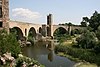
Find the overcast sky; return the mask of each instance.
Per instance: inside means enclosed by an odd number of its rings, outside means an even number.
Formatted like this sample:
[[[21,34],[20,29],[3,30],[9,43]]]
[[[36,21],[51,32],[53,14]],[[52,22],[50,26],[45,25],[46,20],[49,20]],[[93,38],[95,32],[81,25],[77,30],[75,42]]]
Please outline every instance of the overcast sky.
[[[49,13],[53,14],[53,20],[54,20],[53,24],[56,24],[68,22],[72,22],[74,24],[80,24],[81,20],[82,22],[82,17],[84,16],[88,16],[88,17],[92,15],[93,14],[95,10],[99,12],[100,12],[100,0],[9,0],[10,2],[10,19],[12,20],[25,21],[31,23],[39,24],[43,24],[46,23],[46,17]]]

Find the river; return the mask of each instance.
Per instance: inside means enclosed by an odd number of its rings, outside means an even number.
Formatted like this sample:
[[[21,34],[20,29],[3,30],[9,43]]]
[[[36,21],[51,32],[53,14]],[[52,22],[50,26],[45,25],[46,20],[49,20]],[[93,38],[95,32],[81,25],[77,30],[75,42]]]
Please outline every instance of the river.
[[[24,55],[29,57],[32,58],[33,58],[39,62],[47,67],[73,67],[75,64],[75,62],[70,60],[71,59],[69,59],[65,57],[57,56],[54,51],[54,42],[50,42],[52,41],[48,42],[38,42],[33,46],[24,47],[22,50],[22,51]]]

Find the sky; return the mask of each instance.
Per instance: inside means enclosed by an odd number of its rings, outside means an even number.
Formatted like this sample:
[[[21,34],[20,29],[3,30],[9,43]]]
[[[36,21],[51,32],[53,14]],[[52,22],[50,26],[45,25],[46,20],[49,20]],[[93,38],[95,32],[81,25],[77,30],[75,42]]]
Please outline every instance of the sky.
[[[52,14],[53,16],[53,24],[66,23],[70,22],[74,24],[80,24],[81,20],[82,22],[82,17],[88,16],[87,17],[93,16],[92,15],[95,11],[95,10],[99,12],[100,12],[100,0],[8,0],[10,1],[9,3],[10,11],[9,9],[10,15],[10,19],[13,20],[17,21],[21,21],[37,24],[46,24],[46,17],[48,14]]]

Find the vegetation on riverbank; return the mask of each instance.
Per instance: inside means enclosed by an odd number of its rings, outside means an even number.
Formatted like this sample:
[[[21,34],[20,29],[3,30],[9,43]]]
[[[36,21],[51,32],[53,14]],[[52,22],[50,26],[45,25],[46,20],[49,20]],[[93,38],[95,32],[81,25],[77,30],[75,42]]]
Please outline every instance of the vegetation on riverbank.
[[[71,59],[76,61],[80,61],[81,60],[81,61],[86,61],[91,63],[94,63],[98,65],[100,65],[100,54],[97,54],[93,50],[88,50],[88,49],[86,50],[86,49],[74,48],[74,47],[70,47],[70,46],[59,45],[59,46],[58,45],[55,47],[55,51],[56,53],[63,52],[64,54],[62,54],[64,56],[68,57],[68,55],[70,55],[72,56]],[[77,58],[77,59],[72,59],[72,57]],[[61,54],[60,55],[61,55]]]
[[[90,17],[89,19],[88,17],[83,17],[83,19],[81,23],[81,26],[86,27],[86,29],[80,31],[80,30],[75,32],[75,33],[74,30],[72,30],[73,36],[75,36],[77,34],[78,35],[81,35],[77,37],[78,36],[74,37],[76,39],[76,41],[73,41],[73,38],[70,38],[71,41],[72,41],[72,43],[70,43],[70,46],[69,45],[66,45],[66,43],[63,42],[66,42],[66,40],[68,40],[68,38],[66,38],[65,36],[63,37],[63,35],[68,35],[68,34],[64,33],[64,31],[62,31],[62,33],[60,33],[59,35],[57,34],[58,37],[57,37],[57,40],[58,38],[63,38],[63,39],[59,39],[60,45],[58,45],[55,47],[55,52],[59,54],[59,52],[61,52],[60,55],[66,56],[66,57],[69,57],[68,55],[72,56],[71,58],[74,57],[74,58],[79,58],[75,60],[81,60],[81,61],[86,61],[91,63],[94,63],[97,64],[98,66],[100,66],[100,13],[97,12],[96,10],[95,13],[93,13],[93,16]],[[56,33],[58,32],[59,34],[60,28],[59,31],[57,31]],[[62,35],[62,36],[59,36],[59,35]],[[81,32],[79,33],[79,32]],[[56,34],[55,35],[56,36]],[[63,34],[64,33],[64,34]],[[71,36],[72,37],[72,36]],[[66,39],[66,40],[65,39]],[[61,41],[60,41],[61,40]]]
[[[22,67],[24,65],[27,67],[34,67],[32,66],[39,67],[45,67],[38,62],[33,59],[26,57],[22,55],[20,53],[21,53],[21,49],[20,45],[17,40],[16,37],[17,36],[13,33],[9,33],[9,35],[5,30],[1,30],[0,33],[0,67]],[[20,54],[20,56],[18,55]]]
[[[80,61],[81,59],[82,62],[87,61],[88,62],[98,64],[96,65],[100,66],[100,58],[99,47],[100,49],[99,44],[100,44],[98,40],[97,42],[95,38],[97,37],[94,35],[95,34],[86,30],[80,37],[76,38],[76,42],[71,42],[73,43],[69,45],[63,44],[65,42],[60,43],[60,45],[57,45],[55,48],[55,52],[62,56],[64,56],[76,61]],[[59,53],[60,52],[62,53]]]
[[[76,61],[76,65],[75,63],[74,67],[97,67],[97,65],[93,63],[88,63],[90,62],[83,61],[78,58],[74,58],[73,56],[66,54],[65,54],[62,52],[58,52],[57,55],[64,57],[66,57],[73,61]]]

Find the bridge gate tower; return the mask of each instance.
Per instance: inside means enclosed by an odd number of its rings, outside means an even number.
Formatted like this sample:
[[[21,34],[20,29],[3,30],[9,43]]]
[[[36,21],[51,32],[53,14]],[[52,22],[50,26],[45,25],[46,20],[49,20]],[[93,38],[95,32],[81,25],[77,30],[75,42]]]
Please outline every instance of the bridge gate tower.
[[[52,14],[49,14],[47,17],[47,36],[53,36],[53,19]]]

